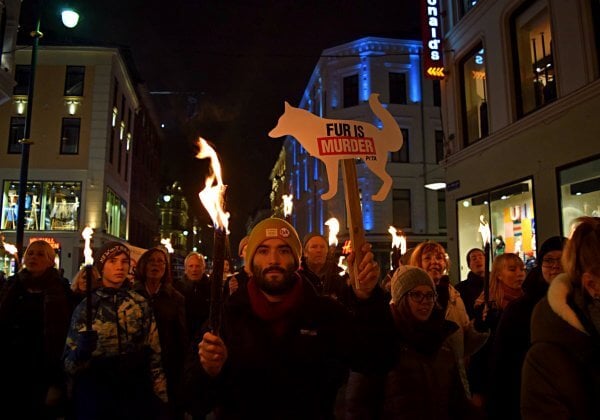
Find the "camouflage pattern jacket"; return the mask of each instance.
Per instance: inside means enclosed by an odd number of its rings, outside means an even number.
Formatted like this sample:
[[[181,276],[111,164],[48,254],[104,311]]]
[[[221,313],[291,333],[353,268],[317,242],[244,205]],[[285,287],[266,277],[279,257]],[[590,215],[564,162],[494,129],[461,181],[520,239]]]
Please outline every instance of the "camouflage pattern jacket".
[[[139,354],[147,354],[153,391],[160,400],[167,402],[166,379],[161,362],[161,350],[157,326],[150,306],[147,300],[138,293],[130,289],[129,284],[124,284],[121,288],[117,289],[101,287],[93,292],[92,311],[93,320],[92,327],[98,334],[98,342],[91,361],[78,360],[77,343],[79,332],[85,330],[86,320],[86,298],[81,302],[74,311],[66,342],[64,359],[66,372],[73,376],[84,370],[96,361],[129,356]]]

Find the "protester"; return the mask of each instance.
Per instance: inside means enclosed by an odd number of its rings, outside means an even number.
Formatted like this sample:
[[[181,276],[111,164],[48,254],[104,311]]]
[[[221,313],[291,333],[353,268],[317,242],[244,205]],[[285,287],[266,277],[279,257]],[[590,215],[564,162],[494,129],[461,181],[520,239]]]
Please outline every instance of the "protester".
[[[313,286],[318,294],[339,298],[343,295],[346,285],[347,276],[340,276],[342,270],[338,267],[337,262],[329,253],[329,247],[327,239],[320,234],[312,233],[304,237],[303,254],[301,262],[302,273]]]
[[[107,242],[95,260],[102,277],[102,286],[92,293],[91,330],[87,329],[87,298],[82,301],[74,311],[64,353],[65,369],[72,379],[75,417],[79,419],[110,419],[134,415],[138,418],[150,419],[159,418],[167,399],[166,379],[161,365],[159,336],[150,305],[144,297],[131,289],[127,280],[130,264],[129,248],[118,242]]]
[[[183,366],[189,340],[186,328],[185,309],[185,298],[171,285],[171,279],[168,254],[160,248],[152,248],[141,255],[137,264],[135,290],[150,302],[160,337],[161,358],[167,381],[170,419],[184,419],[183,394]]]
[[[184,261],[184,279],[174,284],[174,287],[185,297],[185,304],[186,324],[188,333],[192,336],[200,329],[209,316],[210,288],[210,280],[206,272],[206,263],[203,255],[196,252],[191,252],[186,257]]]
[[[510,303],[503,312],[496,330],[493,346],[491,364],[491,375],[489,399],[490,411],[494,419],[520,419],[520,409],[521,369],[530,344],[530,328],[531,318],[535,305],[545,296],[551,282],[563,271],[560,261],[566,238],[555,236],[544,241],[537,255],[537,259],[540,264],[527,274],[522,286],[524,295]]]
[[[391,321],[390,342],[371,349],[384,367],[379,374],[351,373],[347,387],[346,419],[370,419],[383,418],[432,419],[467,418],[471,410],[461,380],[455,356],[447,341],[460,327],[454,323],[444,319],[444,314],[436,304],[435,286],[430,276],[420,268],[402,265],[394,274],[391,286],[392,299],[388,310]]]
[[[471,357],[468,370],[468,378],[475,403],[479,406],[484,407],[487,412],[491,414],[491,408],[487,400],[491,390],[490,386],[491,353],[495,333],[501,314],[508,304],[523,295],[522,284],[525,277],[525,269],[523,261],[517,254],[509,253],[504,253],[494,259],[489,279],[489,294],[485,289],[477,299],[475,305],[475,327],[481,331],[490,331],[490,339],[478,352]]]
[[[522,371],[521,412],[523,419],[600,419],[598,400],[600,393],[600,366],[598,362],[600,353],[600,217],[582,217],[577,219],[576,228],[564,248],[561,260],[565,273],[559,275],[551,282],[547,295],[534,308],[531,325],[531,347],[527,354]]]
[[[461,328],[455,333],[452,343],[466,395],[470,397],[470,389],[465,366],[465,358],[470,356],[480,349],[487,340],[488,334],[476,331],[468,316],[463,302],[460,295],[451,284],[448,276],[449,262],[445,249],[438,242],[428,241],[419,244],[412,252],[409,265],[421,268],[427,272],[435,284],[437,296],[437,302],[445,315],[445,319],[453,322]]]
[[[465,306],[469,319],[474,319],[475,314],[474,309],[475,302],[483,290],[484,279],[485,275],[485,254],[480,248],[474,248],[469,250],[466,256],[467,264],[470,270],[467,276],[467,278],[456,285],[456,289],[460,294]]]
[[[350,345],[351,333],[350,312],[343,306],[331,298],[318,296],[313,287],[298,272],[302,247],[296,231],[284,219],[270,218],[262,221],[255,226],[250,235],[247,248],[248,266],[252,274],[246,290],[239,290],[231,296],[224,310],[222,327],[218,334],[205,332],[198,346],[198,353],[192,352],[186,365],[187,383],[192,411],[196,414],[208,413],[214,408],[219,418],[232,419],[244,418],[283,419],[332,418],[336,390],[340,386],[339,365],[355,347]],[[358,278],[351,278],[353,284],[358,283],[360,287],[349,291],[354,297],[353,313],[358,317],[362,311],[368,310],[370,302],[383,295],[380,289],[374,290],[380,272],[368,245],[363,246],[364,257],[360,263]],[[348,258],[351,265],[354,261],[354,254]]]
[[[246,251],[248,240],[248,236],[245,236],[239,243],[238,251],[238,255],[244,263],[240,268],[240,269],[233,273],[227,280],[224,287],[224,297],[226,298],[235,292],[240,288],[245,288],[247,284],[248,280],[248,274],[246,271],[245,261],[246,257]]]
[[[0,418],[48,419],[65,416],[65,380],[62,368],[61,357],[72,311],[70,291],[63,283],[58,271],[54,267],[55,252],[47,242],[39,240],[30,243],[24,253],[23,262],[24,266],[18,273],[8,278],[0,291],[0,362],[1,366],[0,381]]]
[[[88,270],[83,266],[75,276],[71,284],[71,289],[73,292],[73,296],[74,306],[76,306],[85,298],[87,287],[87,274]],[[102,285],[101,277],[99,271],[94,267],[92,267],[92,290],[96,289]]]

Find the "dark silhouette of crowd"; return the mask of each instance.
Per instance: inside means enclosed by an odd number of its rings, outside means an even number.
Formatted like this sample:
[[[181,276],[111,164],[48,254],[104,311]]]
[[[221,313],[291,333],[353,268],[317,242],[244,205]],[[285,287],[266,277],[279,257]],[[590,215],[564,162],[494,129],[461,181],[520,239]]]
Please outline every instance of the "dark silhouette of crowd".
[[[179,281],[172,280],[169,254],[162,248],[147,249],[132,272],[129,247],[119,242],[107,242],[94,254],[94,267],[83,268],[68,285],[54,266],[55,251],[43,240],[32,242],[24,252],[20,270],[0,284],[0,418],[49,419],[236,419],[245,418],[284,419],[598,419],[600,411],[596,402],[600,388],[600,217],[579,217],[570,240],[556,235],[545,240],[536,253],[537,265],[529,273],[519,255],[506,252],[495,257],[476,247],[463,256],[470,270],[466,279],[457,283],[449,278],[450,259],[442,245],[431,241],[421,243],[383,275],[367,242],[358,262],[354,252],[346,257],[347,273],[338,267],[334,250],[320,234],[310,233],[301,241],[295,229],[284,219],[270,218],[260,221],[239,244],[238,251],[244,266],[212,280],[203,254],[191,253],[184,260],[185,276]],[[219,326],[209,325],[208,318],[216,303],[221,314]],[[211,281],[223,288],[223,299],[211,301]]]

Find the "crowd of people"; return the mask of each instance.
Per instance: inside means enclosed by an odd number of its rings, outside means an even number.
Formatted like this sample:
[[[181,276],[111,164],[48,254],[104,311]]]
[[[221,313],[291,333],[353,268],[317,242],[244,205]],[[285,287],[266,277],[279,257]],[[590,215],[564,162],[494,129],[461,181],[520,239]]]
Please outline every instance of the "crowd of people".
[[[162,247],[146,250],[132,273],[129,248],[120,242],[108,242],[95,254],[95,267],[82,270],[69,285],[54,266],[54,250],[43,239],[32,242],[24,252],[21,270],[1,283],[0,294],[0,418],[51,419],[229,419],[252,418],[277,419],[520,419],[600,419],[596,398],[600,392],[600,218],[581,217],[569,239],[557,236],[545,239],[537,253],[538,265],[528,272],[518,254],[504,253],[493,258],[489,274],[483,249],[471,249],[464,258],[470,270],[466,279],[457,283],[449,278],[450,259],[442,245],[431,240],[419,244],[387,273],[382,274],[368,243],[362,247],[362,260],[356,261],[354,252],[347,256],[348,272],[341,272],[323,236],[310,233],[301,241],[295,229],[284,219],[269,218],[259,222],[239,244],[238,253],[245,265],[232,274],[226,266],[218,280],[224,296],[219,299],[220,322],[217,328],[207,322],[216,302],[211,300],[211,281],[203,254],[192,252],[184,260],[184,279],[173,281],[169,255]]]

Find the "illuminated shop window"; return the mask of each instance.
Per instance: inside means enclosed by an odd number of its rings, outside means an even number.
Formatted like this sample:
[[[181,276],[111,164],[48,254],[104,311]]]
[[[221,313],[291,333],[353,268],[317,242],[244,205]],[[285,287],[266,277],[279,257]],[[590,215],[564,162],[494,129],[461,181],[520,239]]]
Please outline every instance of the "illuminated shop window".
[[[536,241],[535,216],[531,180],[524,181],[478,194],[478,195],[464,198],[457,201],[459,252],[461,279],[466,278],[469,270],[464,261],[468,251],[473,248],[479,248],[483,250],[485,242],[489,239],[493,256],[508,252],[518,254],[529,266],[534,262],[537,248]]]
[[[126,239],[126,226],[127,206],[126,202],[117,195],[111,188],[107,188],[106,191],[105,214],[104,221],[104,227],[107,233],[114,236],[122,239]]]
[[[46,182],[28,182],[25,203],[25,230],[66,230],[70,231],[79,229],[79,223],[81,196],[81,183],[69,181],[50,181]],[[2,208],[2,216],[1,223],[2,229],[10,230],[15,229],[18,216],[18,181],[5,181],[3,185]]]
[[[597,157],[593,160],[581,163],[559,171],[560,192],[562,223],[562,235],[567,236],[570,234],[573,223],[577,217],[586,216],[600,217],[600,158]]]
[[[515,65],[515,72],[517,108],[517,114],[521,117],[541,107],[554,100],[557,96],[553,52],[551,24],[550,16],[546,1],[540,0],[526,2],[511,16],[511,26],[513,49],[516,55],[514,59]]]
[[[461,61],[461,98],[463,129],[464,147],[468,146],[489,135],[488,112],[485,59],[485,51],[480,43],[476,48]]]

